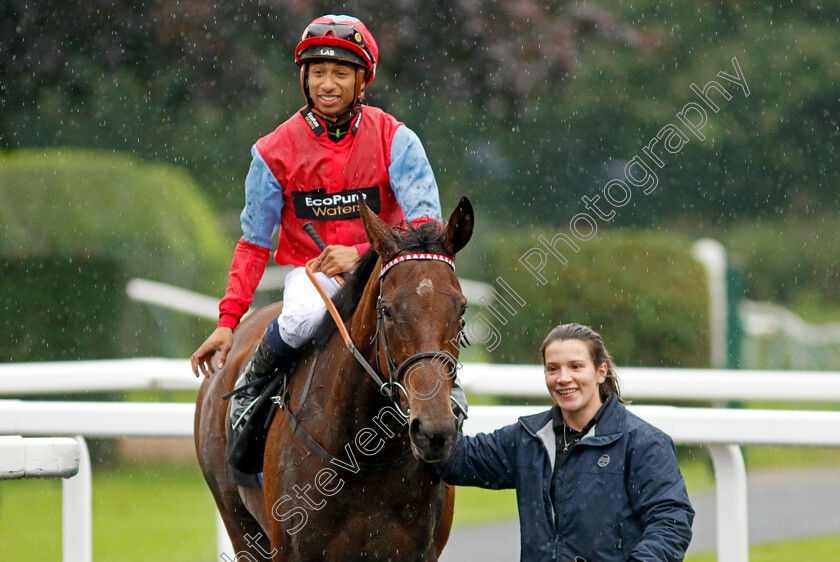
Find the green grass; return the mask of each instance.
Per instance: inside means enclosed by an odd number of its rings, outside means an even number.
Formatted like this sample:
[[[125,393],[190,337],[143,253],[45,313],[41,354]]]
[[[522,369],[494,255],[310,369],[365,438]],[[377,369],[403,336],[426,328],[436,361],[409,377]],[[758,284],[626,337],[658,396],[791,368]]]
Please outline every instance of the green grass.
[[[93,537],[94,559],[98,561],[118,560],[127,562],[157,560],[184,562],[210,561],[215,559],[215,527],[213,502],[197,467],[162,464],[123,463],[115,466],[95,466],[93,482]],[[53,480],[0,481],[0,560],[32,561],[61,560],[61,482]],[[456,491],[455,527],[473,525],[518,517],[513,490],[488,490],[460,487]],[[840,548],[840,536],[757,546],[751,549],[751,561],[783,562],[805,560],[835,560]],[[752,447],[744,451],[749,468],[788,467],[793,462],[815,466],[836,466],[840,456],[837,450],[798,448],[796,455],[790,455],[790,448]],[[710,465],[702,449],[681,449],[681,467],[689,489],[694,492],[714,489]],[[715,554],[690,557],[689,562],[706,562],[716,559]]]
[[[123,464],[112,467],[96,466],[93,478],[93,546],[95,560],[146,561],[150,560],[187,561],[213,560],[215,551],[214,504],[198,468],[158,464]],[[33,561],[61,560],[61,480],[11,480],[0,483],[0,560]],[[459,488],[456,494],[455,526],[483,523],[517,516],[515,497],[513,490],[492,491],[473,488]]]
[[[508,519],[517,519],[518,513],[514,490],[488,490],[471,487],[457,487],[455,498],[455,510],[453,526],[460,526],[473,525]]]
[[[0,560],[61,560],[61,484],[53,480],[0,481]]]
[[[751,547],[749,551],[749,561],[754,562],[835,562],[840,552],[840,536],[831,536],[812,539],[767,544]],[[686,557],[686,562],[715,562],[717,558],[716,554],[711,553]]]
[[[840,449],[815,448],[807,447],[790,447],[753,446],[742,448],[747,470],[753,469],[794,468],[833,467],[840,465]]]
[[[206,561],[215,559],[215,526],[213,501],[197,467],[183,467],[158,464],[143,465],[125,465],[95,469],[93,479],[93,552],[95,560],[143,561],[162,560],[183,562]],[[0,560],[33,561],[61,560],[61,482],[54,480],[22,480],[0,482]]]

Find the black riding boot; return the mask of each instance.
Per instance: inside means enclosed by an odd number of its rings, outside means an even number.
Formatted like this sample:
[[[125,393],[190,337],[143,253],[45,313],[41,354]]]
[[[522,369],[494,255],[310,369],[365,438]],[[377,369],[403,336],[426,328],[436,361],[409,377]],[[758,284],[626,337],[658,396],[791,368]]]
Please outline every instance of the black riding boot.
[[[264,334],[262,339],[249,363],[234,385],[235,394],[231,395],[230,418],[231,429],[235,431],[241,428],[247,421],[256,400],[277,368],[282,355],[275,352],[267,342]]]
[[[227,442],[227,455],[229,463],[238,470],[247,474],[255,474],[261,471],[264,445],[268,428],[267,417],[271,409],[270,395],[279,389],[283,378],[288,375],[296,362],[298,350],[290,347],[285,353],[279,353],[271,347],[264,335],[253,357],[237,381],[231,394],[230,419],[230,429]],[[261,398],[261,394],[270,384],[274,389]]]

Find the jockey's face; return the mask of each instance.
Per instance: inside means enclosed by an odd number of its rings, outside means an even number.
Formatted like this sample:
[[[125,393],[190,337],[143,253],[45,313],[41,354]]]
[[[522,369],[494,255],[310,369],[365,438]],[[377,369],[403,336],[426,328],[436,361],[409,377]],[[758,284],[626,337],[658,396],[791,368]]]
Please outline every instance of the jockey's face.
[[[350,63],[327,61],[323,61],[310,64],[307,74],[309,93],[317,112],[327,117],[336,117],[348,111],[354,100],[355,92],[356,67]]]

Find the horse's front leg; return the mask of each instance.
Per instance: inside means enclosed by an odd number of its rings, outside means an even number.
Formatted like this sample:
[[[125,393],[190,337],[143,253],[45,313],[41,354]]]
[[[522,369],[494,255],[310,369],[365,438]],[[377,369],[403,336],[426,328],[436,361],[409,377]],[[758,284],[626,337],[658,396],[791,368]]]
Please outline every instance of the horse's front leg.
[[[301,457],[296,447],[290,446],[282,413],[275,418],[269,431],[265,453],[263,479],[263,510],[265,518],[265,525],[271,544],[273,562],[295,562],[302,559],[296,545],[308,522],[308,512],[299,506],[299,500],[292,497],[297,476],[306,473],[301,464]]]

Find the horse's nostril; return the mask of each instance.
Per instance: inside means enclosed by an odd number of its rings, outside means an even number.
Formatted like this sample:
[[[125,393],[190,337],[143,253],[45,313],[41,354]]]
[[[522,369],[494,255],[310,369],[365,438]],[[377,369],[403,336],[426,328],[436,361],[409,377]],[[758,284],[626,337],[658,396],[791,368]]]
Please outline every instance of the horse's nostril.
[[[444,431],[448,437],[449,436],[454,433],[457,433],[458,429],[458,418],[454,415],[452,415],[443,423]]]
[[[422,427],[423,425],[420,419],[416,418],[411,421],[410,428],[410,434],[412,439],[417,443],[419,439],[428,443],[429,437],[423,430]]]
[[[450,425],[445,423],[442,427],[437,427],[432,424],[425,423],[416,417],[410,424],[410,434],[413,441],[418,445],[442,446],[457,430],[457,420]]]

